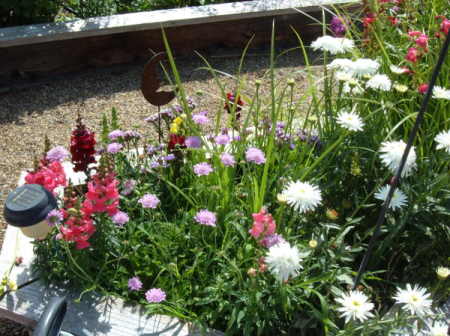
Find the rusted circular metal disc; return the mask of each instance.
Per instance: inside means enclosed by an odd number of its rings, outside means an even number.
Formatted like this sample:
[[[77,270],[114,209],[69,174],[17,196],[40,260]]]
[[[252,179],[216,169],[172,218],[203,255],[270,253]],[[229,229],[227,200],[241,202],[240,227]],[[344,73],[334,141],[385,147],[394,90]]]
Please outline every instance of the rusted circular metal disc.
[[[141,86],[141,90],[143,95],[147,101],[153,105],[158,106],[166,105],[175,98],[175,93],[172,91],[158,91],[159,87],[160,89],[161,82],[158,76],[157,67],[161,61],[166,60],[166,55],[163,51],[159,53],[155,54],[145,66],[142,78]]]

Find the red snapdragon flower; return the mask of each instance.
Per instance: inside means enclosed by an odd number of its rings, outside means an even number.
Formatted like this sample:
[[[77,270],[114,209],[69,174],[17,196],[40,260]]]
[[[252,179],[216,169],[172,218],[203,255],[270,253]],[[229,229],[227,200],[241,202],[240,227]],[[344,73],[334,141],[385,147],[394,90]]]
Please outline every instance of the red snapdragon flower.
[[[363,24],[364,28],[368,28],[370,25],[374,23],[376,19],[376,15],[373,13],[368,13],[363,19]]]
[[[66,176],[63,168],[60,162],[56,161],[50,163],[46,162],[45,166],[42,162],[39,169],[34,172],[30,172],[25,176],[25,180],[27,184],[37,184],[41,185],[49,191],[54,193],[54,189],[59,186],[66,186],[67,184]]]
[[[82,208],[78,215],[70,214],[68,210],[64,209],[60,210],[63,212],[64,222],[60,227],[60,232],[59,237],[69,242],[75,242],[75,249],[82,249],[86,248],[90,246],[89,239],[95,232],[96,228],[91,217],[85,213],[84,209]]]
[[[271,214],[267,213],[263,207],[259,213],[252,214],[253,220],[254,220],[253,225],[249,232],[255,239],[259,238],[263,238],[266,236],[274,234],[276,229],[276,224]]]
[[[168,147],[169,151],[170,151],[174,150],[177,145],[180,147],[185,147],[185,137],[181,135],[173,134],[169,134],[169,138]]]
[[[111,172],[105,175],[97,174],[93,176],[91,181],[88,184],[88,190],[85,201],[83,203],[83,211],[89,216],[95,213],[108,213],[109,216],[112,216],[118,212],[119,198],[118,186],[120,182],[115,177],[115,173]]]
[[[428,88],[429,85],[426,83],[421,84],[418,88],[418,92],[422,94],[425,94],[427,92]]]
[[[419,57],[420,56],[418,51],[417,48],[412,47],[410,48],[409,48],[407,52],[406,57],[405,57],[407,61],[409,61],[413,63],[417,62],[417,61]]]
[[[235,112],[239,112],[243,109],[240,107],[244,105],[244,103],[238,95],[237,100],[233,93],[227,93],[227,101],[229,102],[225,102],[224,108],[226,109],[228,113],[231,113],[232,109],[229,108],[232,107],[236,104]],[[239,119],[240,115],[240,113],[236,113],[236,119]]]
[[[396,17],[392,16],[388,16],[388,18],[392,25],[394,25],[394,26],[399,24],[400,22],[400,20]]]
[[[72,162],[74,165],[74,172],[82,171],[86,171],[89,164],[96,162],[94,155],[95,155],[95,146],[96,142],[95,137],[95,133],[88,130],[82,122],[81,118],[77,118],[77,125],[75,129],[72,133],[71,141],[70,150],[72,157]]]

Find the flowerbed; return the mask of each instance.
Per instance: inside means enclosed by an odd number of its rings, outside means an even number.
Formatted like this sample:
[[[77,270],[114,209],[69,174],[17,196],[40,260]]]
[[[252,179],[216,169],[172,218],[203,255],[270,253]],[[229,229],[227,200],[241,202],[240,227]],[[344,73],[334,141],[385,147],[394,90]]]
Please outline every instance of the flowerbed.
[[[209,111],[198,111],[193,100],[186,96],[168,47],[174,82],[178,89],[178,103],[145,120],[158,133],[158,140],[121,128],[116,111],[104,118],[102,135],[96,137],[79,118],[71,139],[70,152],[76,171],[84,171],[88,177],[87,190],[68,184],[59,163],[70,155],[63,147],[46,148],[44,156],[25,180],[41,184],[52,191],[59,186],[67,187],[60,209],[49,214],[48,221],[55,228],[49,237],[35,243],[36,268],[47,281],[65,281],[86,291],[95,290],[147,305],[149,313],[163,313],[232,334],[368,335],[404,334],[407,327],[411,334],[446,335],[446,328],[437,309],[441,298],[448,297],[448,254],[450,202],[448,161],[450,152],[449,79],[450,59],[444,64],[418,137],[407,159],[400,187],[394,193],[380,238],[360,285],[352,291],[353,280],[404,150],[440,48],[450,26],[448,9],[443,0],[419,6],[419,2],[383,1],[366,4],[361,33],[356,28],[358,20],[342,12],[328,26],[329,34],[314,41],[310,47],[323,52],[324,76],[317,81],[309,75],[310,89],[298,99],[294,80],[275,83],[272,75],[276,59],[272,45],[271,69],[262,80],[271,82],[270,96],[260,94],[260,80],[250,84],[237,79],[232,92],[217,83],[223,98]]]

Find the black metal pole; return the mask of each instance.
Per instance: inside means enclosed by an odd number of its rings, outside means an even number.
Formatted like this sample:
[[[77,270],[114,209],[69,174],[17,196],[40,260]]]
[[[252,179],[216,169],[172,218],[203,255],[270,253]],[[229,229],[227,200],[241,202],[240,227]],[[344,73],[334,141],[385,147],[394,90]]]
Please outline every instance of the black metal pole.
[[[376,241],[381,231],[381,226],[385,220],[385,216],[389,208],[390,203],[395,190],[397,187],[408,156],[420,126],[422,122],[438,76],[448,52],[450,40],[450,33],[448,33],[441,49],[439,57],[430,79],[427,91],[423,100],[413,128],[411,132],[405,149],[401,161],[394,178],[385,201],[381,209],[376,223],[375,230],[369,242],[366,252],[360,265],[356,279],[355,278],[353,289],[356,289],[366,268],[374,247]]]

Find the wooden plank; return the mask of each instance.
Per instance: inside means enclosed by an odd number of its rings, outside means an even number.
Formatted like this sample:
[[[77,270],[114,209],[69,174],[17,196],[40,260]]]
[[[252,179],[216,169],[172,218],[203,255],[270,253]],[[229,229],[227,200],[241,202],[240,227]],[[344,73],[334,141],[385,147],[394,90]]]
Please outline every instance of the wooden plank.
[[[0,309],[0,318],[3,318],[12,321],[21,325],[31,330],[37,325],[37,322],[24,316],[17,314],[5,309],[1,308]]]
[[[296,13],[295,8],[300,8],[305,12],[317,10],[320,6],[341,5],[345,3],[355,3],[355,0],[257,0],[241,2],[182,8],[125,14],[93,18],[68,22],[41,24],[0,29],[0,48],[70,39],[114,34],[127,32],[165,28],[207,23],[222,22],[268,16],[290,14]]]

